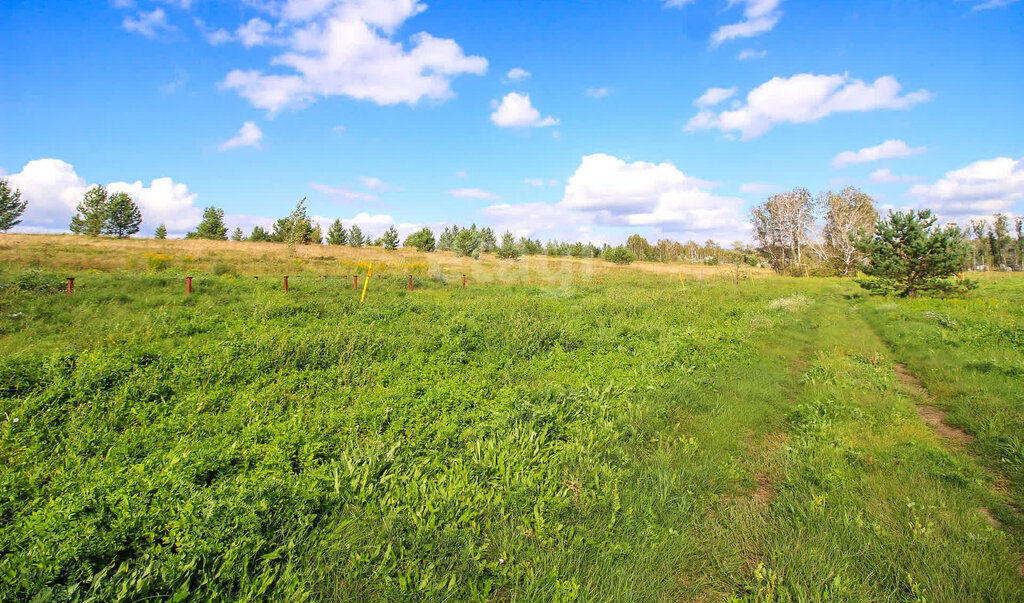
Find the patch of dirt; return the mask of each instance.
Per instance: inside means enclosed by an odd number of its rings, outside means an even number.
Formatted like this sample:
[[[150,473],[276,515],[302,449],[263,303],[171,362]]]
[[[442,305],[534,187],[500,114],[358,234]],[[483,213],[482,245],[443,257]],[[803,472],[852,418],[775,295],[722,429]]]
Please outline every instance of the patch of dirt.
[[[933,406],[919,405],[917,411],[919,417],[942,437],[956,444],[961,445],[971,442],[973,438],[963,430],[950,426],[943,422],[948,413]]]
[[[957,445],[967,444],[973,440],[972,436],[960,429],[949,425],[943,421],[949,412],[927,404],[918,404],[916,409],[920,418],[943,438]],[[894,362],[894,371],[901,384],[927,401],[929,397],[927,390],[919,379],[907,370],[903,364]]]
[[[992,526],[998,528],[1002,526],[1002,523],[998,519],[994,517],[990,509],[986,507],[982,507],[980,511],[988,523]]]
[[[763,508],[768,506],[774,498],[776,494],[774,486],[768,476],[764,475],[756,475],[757,486],[752,495],[753,500],[756,505]]]

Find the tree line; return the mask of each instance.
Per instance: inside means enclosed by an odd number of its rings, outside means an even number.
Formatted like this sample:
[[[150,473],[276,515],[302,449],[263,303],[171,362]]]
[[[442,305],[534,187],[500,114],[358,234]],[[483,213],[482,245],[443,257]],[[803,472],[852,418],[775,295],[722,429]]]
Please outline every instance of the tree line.
[[[303,198],[289,215],[276,221],[270,231],[256,225],[248,235],[236,227],[229,239],[236,241],[275,242],[296,245],[319,244],[380,247],[394,251],[401,245],[423,252],[449,251],[458,256],[477,258],[488,252],[503,260],[535,255],[555,257],[600,258],[625,265],[634,261],[767,265],[780,274],[852,276],[862,272],[869,277],[862,284],[874,290],[907,293],[944,287],[945,278],[966,270],[1024,270],[1024,218],[997,213],[990,220],[973,219],[966,231],[952,223],[940,227],[930,211],[891,212],[883,218],[871,197],[853,186],[834,192],[830,190],[814,195],[804,187],[773,195],[750,211],[756,245],[735,241],[729,250],[712,241],[683,243],[664,237],[653,244],[639,234],[632,234],[621,246],[516,237],[507,230],[499,239],[491,228],[447,226],[437,235],[426,226],[401,240],[394,224],[376,238],[367,237],[356,223],[346,228],[341,220],[334,220],[326,233],[310,218]],[[129,193],[111,193],[100,185],[87,190],[68,226],[74,234],[125,238],[139,232],[143,213]],[[20,224],[29,202],[0,177],[0,233]],[[188,239],[228,240],[224,210],[212,206],[205,208],[199,225],[184,236]],[[155,231],[156,238],[165,239],[168,231],[163,223]]]

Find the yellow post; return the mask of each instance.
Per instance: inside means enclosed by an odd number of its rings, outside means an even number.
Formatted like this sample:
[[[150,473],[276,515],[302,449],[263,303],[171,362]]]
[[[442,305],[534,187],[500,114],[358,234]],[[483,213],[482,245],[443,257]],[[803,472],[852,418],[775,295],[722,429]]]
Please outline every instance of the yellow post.
[[[370,264],[366,280],[364,283],[364,287],[362,293],[360,304],[364,302],[367,290],[368,284],[372,275],[372,264]]]
[[[685,289],[685,283],[681,272],[678,275],[681,284]]]

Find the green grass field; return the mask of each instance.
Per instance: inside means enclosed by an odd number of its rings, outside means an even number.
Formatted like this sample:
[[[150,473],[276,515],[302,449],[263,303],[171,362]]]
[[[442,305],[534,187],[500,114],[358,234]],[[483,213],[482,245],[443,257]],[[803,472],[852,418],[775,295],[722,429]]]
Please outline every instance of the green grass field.
[[[523,600],[640,601],[665,600],[1024,601],[1024,520],[1024,277],[987,277],[967,299],[871,299],[847,279],[746,278],[728,271],[707,279],[643,267],[613,270],[576,260],[556,278],[481,277],[462,290],[453,259],[441,271],[417,276],[413,293],[397,268],[370,282],[365,305],[342,277],[293,279],[286,294],[277,279],[241,277],[248,267],[195,273],[193,296],[184,295],[183,271],[147,272],[144,259],[101,271],[78,270],[75,295],[64,295],[64,274],[26,237],[5,252],[0,301],[0,600]],[[945,423],[965,436],[950,440],[919,416],[918,406],[946,410]]]

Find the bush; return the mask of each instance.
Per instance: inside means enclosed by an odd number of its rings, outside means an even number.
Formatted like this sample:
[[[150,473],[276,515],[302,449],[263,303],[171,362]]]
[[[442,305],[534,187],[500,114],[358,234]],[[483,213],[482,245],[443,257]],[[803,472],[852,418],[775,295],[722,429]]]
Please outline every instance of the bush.
[[[606,250],[603,255],[604,259],[615,264],[630,264],[637,259],[634,253],[624,246],[619,246]]]
[[[173,256],[167,254],[155,253],[147,253],[146,256],[148,269],[153,272],[160,272],[166,270],[169,266],[172,259],[173,261]]]
[[[218,276],[233,275],[231,276],[237,275],[237,271],[232,265],[221,262],[217,262],[212,268],[212,273]]]

